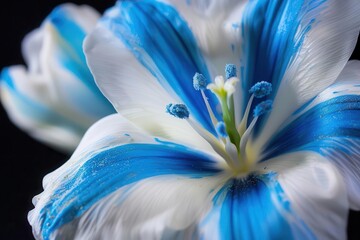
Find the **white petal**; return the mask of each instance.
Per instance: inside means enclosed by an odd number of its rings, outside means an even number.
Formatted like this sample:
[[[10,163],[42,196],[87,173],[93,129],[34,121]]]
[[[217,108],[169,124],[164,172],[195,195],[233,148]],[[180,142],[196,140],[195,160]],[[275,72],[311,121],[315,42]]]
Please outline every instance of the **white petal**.
[[[357,139],[338,139],[338,144],[346,151],[342,152],[331,151],[326,156],[335,163],[341,172],[344,178],[346,185],[351,210],[360,210],[360,162],[359,158],[360,154],[360,141]],[[304,111],[305,112],[309,109],[324,101],[335,97],[353,94],[356,95],[360,95],[360,61],[356,60],[353,60],[348,62],[336,81],[336,83],[320,94]]]
[[[193,149],[194,155],[184,146],[162,142],[149,136],[118,114],[114,114],[107,117],[94,124],[85,135],[77,150],[69,161],[55,171],[47,175],[43,180],[44,192],[32,199],[35,207],[28,215],[29,222],[33,227],[35,236],[39,238],[55,231],[68,222],[68,218],[59,218],[55,223],[51,222],[54,212],[64,211],[67,216],[73,216],[71,212],[67,212],[68,205],[67,198],[76,198],[75,205],[79,202],[87,205],[86,210],[95,206],[105,204],[109,201],[110,205],[104,209],[114,207],[112,200],[105,199],[114,193],[117,200],[119,196],[126,197],[128,192],[122,192],[123,187],[127,189],[138,182],[149,177],[156,177],[162,174],[181,174],[191,181],[198,182],[196,179],[219,173],[216,161],[197,151]],[[144,193],[143,189],[135,196],[129,200],[125,208],[121,208],[121,213],[138,209],[145,205],[139,204],[143,200],[149,200],[151,195],[155,199],[161,195],[150,193],[155,188],[151,188],[148,197],[137,197],[138,194]],[[99,190],[102,186],[113,186],[114,176],[119,173],[123,175],[118,176],[120,187],[113,189],[107,194],[108,188]],[[170,178],[169,186],[162,179],[158,181],[164,184],[164,194],[170,191],[173,182],[180,183],[179,177]],[[166,206],[161,200],[159,204],[155,204],[154,209],[150,214],[149,218],[158,214],[157,209],[163,207],[171,209],[174,205]],[[104,200],[93,195],[96,186],[102,195],[105,190]],[[174,221],[174,227],[181,228],[188,220]],[[44,224],[42,219],[45,213],[51,227]],[[199,179],[196,191],[200,191],[204,187]],[[117,166],[105,163],[108,159],[112,159],[116,162]],[[134,221],[140,221],[146,217],[143,215],[139,217],[134,216]],[[135,156],[130,159],[123,155],[131,152]],[[54,199],[65,204],[58,209],[59,204],[53,203]],[[147,161],[143,163],[144,156],[153,156]],[[82,203],[83,196],[89,197],[90,203],[86,200]],[[55,234],[72,234],[69,229],[64,233],[60,232]],[[185,214],[184,218],[188,219],[194,215]],[[157,153],[150,150],[156,148],[161,149]],[[106,220],[108,213],[104,212],[105,220],[112,221],[111,218]],[[99,224],[102,224],[99,218],[93,218],[93,222],[99,220]],[[120,150],[120,146],[125,146],[126,150]],[[135,200],[139,202],[135,205],[131,205]],[[114,171],[114,174],[109,174],[108,170]],[[184,190],[185,183],[179,187]],[[105,175],[96,175],[95,171]],[[189,195],[195,193],[189,189]],[[144,145],[147,150],[140,150]],[[117,149],[121,152],[110,152]],[[117,211],[110,211],[110,213],[116,214]],[[163,189],[156,187],[161,193]],[[62,219],[67,219],[62,225]],[[131,192],[136,190],[139,183]],[[142,153],[142,157],[135,157]],[[81,209],[75,206],[76,211]],[[85,177],[83,170],[87,172]],[[133,179],[129,183],[127,179]],[[176,187],[172,190],[177,192]],[[153,205],[150,200],[149,206]],[[206,190],[208,194],[211,190]],[[82,227],[77,230],[82,231]],[[76,227],[75,223],[71,226]],[[148,180],[143,182],[147,184]]]
[[[40,29],[36,29],[29,33],[24,39],[22,43],[22,53],[24,57],[25,61],[29,68],[29,72],[37,72],[40,70],[38,65],[40,60],[40,53],[43,43],[44,34],[41,28]],[[81,28],[85,30],[85,32],[90,32],[94,27],[99,17],[99,13],[92,8],[86,5],[77,6],[71,3],[65,3],[57,7],[59,8],[63,8],[69,15]]]
[[[77,220],[66,225],[57,232],[57,234],[67,234],[71,231],[75,239],[152,239],[190,239],[197,236],[197,225],[199,221],[212,205],[213,189],[218,187],[221,182],[221,177],[214,177],[194,179],[190,178],[174,176],[156,177],[142,181],[130,186],[118,190],[109,196],[103,199],[96,204]]]
[[[304,16],[302,16],[302,24],[297,34],[300,35],[301,27],[306,26],[314,18],[316,24],[311,25],[311,28],[305,36],[300,49],[288,67],[281,82],[278,92],[274,100],[273,109],[257,143],[260,146],[265,143],[282,124],[287,117],[294,111],[306,102],[318,94],[335,81],[344,67],[355,47],[360,27],[360,5],[357,0],[344,1],[338,0],[329,0],[315,8]],[[305,1],[304,5],[310,3],[310,1]]]
[[[348,62],[347,63],[342,71],[338,77],[336,81],[336,83],[346,82],[355,81],[359,81],[360,83],[360,60],[352,60]]]
[[[141,130],[119,114],[112,114],[100,120],[90,127],[82,139],[72,156],[64,165],[53,172],[45,176],[43,183],[43,187],[46,188],[48,184],[53,184],[58,185],[53,180],[60,177],[58,175],[66,175],[69,169],[77,169],[83,164],[86,156],[92,155],[98,153],[98,152],[111,147],[134,142],[139,143],[154,143],[154,139]],[[80,158],[83,161],[79,161]]]
[[[225,66],[228,63],[237,64],[241,53],[241,42],[239,22],[240,21],[243,9],[247,1],[243,0],[238,1],[234,0],[214,1],[216,0],[198,0],[184,1],[168,0],[163,2],[168,2],[174,6],[185,19],[189,25],[198,41],[198,44],[209,65],[212,76],[223,75]]]
[[[90,32],[94,27],[100,16],[100,14],[93,8],[87,5],[77,5],[70,3],[66,3],[59,6],[65,10],[63,11],[66,11],[70,18],[71,18],[86,32]]]
[[[118,112],[146,131],[151,135],[158,136],[174,140],[195,146],[195,147],[211,149],[207,143],[197,134],[185,120],[176,118],[165,112],[166,106],[170,103],[181,103],[181,101],[174,96],[170,96],[147,69],[137,61],[130,51],[127,50],[120,40],[116,38],[113,34],[100,25],[96,30],[89,35],[85,41],[85,51],[89,66],[99,87],[104,94],[112,103]]]
[[[342,177],[332,164],[329,161],[317,154],[308,152],[298,152],[290,154],[284,155],[276,159],[273,159],[260,165],[258,169],[266,169],[270,171],[275,171],[278,175],[278,180],[285,193],[288,198],[292,208],[319,239],[346,239],[346,230],[349,204],[346,195],[346,188]]]

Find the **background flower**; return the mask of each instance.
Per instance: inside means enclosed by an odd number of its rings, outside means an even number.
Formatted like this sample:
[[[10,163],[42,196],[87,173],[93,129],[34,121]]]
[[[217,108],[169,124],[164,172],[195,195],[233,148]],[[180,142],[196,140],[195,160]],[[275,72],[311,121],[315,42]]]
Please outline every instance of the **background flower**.
[[[1,79],[1,100],[10,117],[15,124],[35,138],[59,149],[70,152],[74,150],[87,128],[98,119],[114,112],[113,108],[98,89],[87,66],[82,49],[82,45],[84,38],[94,27],[100,15],[95,10],[88,6],[78,6],[71,4],[64,4],[53,10],[40,27],[27,35],[23,41],[22,46],[23,54],[27,65],[27,69],[23,66],[13,66],[2,70]]]
[[[1,219],[2,229],[0,236],[1,239],[33,239],[32,231],[27,220],[27,212],[32,206],[31,200],[33,195],[41,190],[41,180],[48,171],[55,168],[67,159],[67,156],[40,142],[35,140],[12,123],[9,119],[2,104],[0,104],[0,128],[3,138],[1,145],[1,166],[2,171],[1,178],[3,192],[2,196],[8,196],[8,204],[4,204],[0,207],[5,217]],[[55,7],[69,1],[59,0],[38,0],[34,1],[22,0],[17,1],[5,1],[0,9],[0,28],[2,32],[0,42],[0,68],[19,64],[26,65],[21,52],[21,42],[26,35],[39,26]],[[103,1],[93,0],[74,0],[74,4],[86,4],[94,6],[100,13],[106,8],[114,4],[112,0]]]

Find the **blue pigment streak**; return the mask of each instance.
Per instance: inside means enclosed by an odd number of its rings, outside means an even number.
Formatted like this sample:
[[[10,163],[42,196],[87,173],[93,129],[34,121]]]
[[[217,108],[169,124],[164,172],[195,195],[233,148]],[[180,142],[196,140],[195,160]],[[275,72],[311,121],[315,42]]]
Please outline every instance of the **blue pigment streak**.
[[[176,174],[196,178],[214,175],[220,172],[215,161],[202,153],[174,143],[168,143],[162,142],[162,144],[131,144],[115,147],[104,151],[92,157],[79,169],[75,175],[69,179],[62,179],[63,183],[60,186],[52,195],[52,197],[47,204],[41,211],[41,226],[43,239],[47,240],[55,230],[78,217],[82,214],[97,202],[122,187],[150,177],[172,174]]]
[[[59,7],[55,8],[45,20],[51,23],[57,31],[61,39],[58,47],[62,48],[58,53],[59,60],[65,68],[75,75],[79,80],[83,82],[86,87],[89,88],[94,95],[100,102],[104,106],[96,110],[103,116],[115,113],[115,111],[110,103],[103,95],[98,88],[92,75],[87,65],[82,45],[86,35],[86,33],[74,20],[71,15],[67,11],[61,4]]]
[[[61,128],[67,129],[72,132],[77,133],[80,135],[84,133],[86,130],[83,126],[76,123],[68,119],[61,115],[39,102],[37,102],[27,96],[18,89],[11,75],[9,68],[4,68],[1,73],[1,77],[2,81],[0,83],[2,88],[7,88],[11,96],[16,99],[17,109],[20,112],[28,118],[36,122],[57,126]]]
[[[326,156],[326,150],[347,153],[347,148],[338,144],[339,139],[348,140],[346,139],[360,140],[360,96],[356,95],[345,95],[333,98],[318,104],[302,114],[271,139],[264,149],[264,160],[289,152],[307,150],[314,151]]]
[[[301,48],[304,39],[314,23],[315,19],[309,20],[309,22],[304,22],[302,18],[306,14],[311,11],[315,11],[326,1],[322,0],[309,1],[305,6],[305,0],[300,0],[296,1],[288,0],[279,1],[275,0],[259,0],[257,1],[249,1],[245,8],[241,22],[243,43],[242,47],[243,53],[241,60],[243,66],[241,69],[241,75],[243,89],[250,89],[256,82],[265,81],[271,83],[273,87],[273,91],[269,98],[274,99],[286,70],[289,65]],[[267,119],[267,115],[259,119],[254,129],[255,136],[259,136],[260,131]],[[244,102],[247,103],[250,97],[249,92],[244,92]],[[259,99],[254,99],[253,109],[259,103]],[[296,33],[301,25],[301,33],[295,37]],[[248,123],[251,123],[253,116],[249,115]],[[244,105],[242,111],[246,110]]]
[[[195,38],[186,22],[173,7],[157,1],[150,1],[146,0],[141,2],[135,1],[118,1],[115,7],[111,8],[111,14],[105,14],[102,20],[102,24],[115,34],[134,55],[142,65],[144,65],[169,92],[178,95],[185,105],[189,108],[190,114],[198,120],[202,126],[215,135],[215,131],[200,92],[194,90],[193,85],[193,77],[196,72],[203,74],[206,79],[210,79],[209,73]],[[208,100],[217,118],[221,119],[216,110],[216,106],[218,101],[214,95],[208,90],[204,90],[208,98]]]
[[[220,207],[220,220],[219,225],[221,239],[244,240],[257,239],[261,240],[272,239],[294,239],[294,235],[299,239],[315,239],[311,231],[304,223],[291,209],[290,203],[286,199],[282,188],[275,178],[274,173],[259,176],[251,175],[244,179],[230,179],[220,191],[216,195],[213,200],[215,205]],[[285,214],[290,215],[297,220],[297,226],[294,221],[290,222],[286,219]]]

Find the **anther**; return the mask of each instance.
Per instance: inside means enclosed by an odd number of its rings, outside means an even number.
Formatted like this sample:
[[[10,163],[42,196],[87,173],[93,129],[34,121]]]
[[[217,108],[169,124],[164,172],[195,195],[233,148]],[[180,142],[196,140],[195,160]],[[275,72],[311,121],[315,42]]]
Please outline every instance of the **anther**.
[[[273,101],[271,100],[267,100],[263,101],[256,106],[253,112],[253,116],[256,117],[258,117],[268,112],[272,109],[272,105]]]
[[[185,119],[189,118],[190,113],[189,112],[187,106],[183,104],[171,104],[171,103],[166,106],[166,112],[176,117],[181,119]]]
[[[254,94],[254,97],[259,98],[265,97],[266,96],[270,94],[272,90],[272,84],[268,82],[264,81],[262,81],[255,84],[255,85],[250,88],[249,93]]]
[[[201,90],[205,90],[207,85],[207,81],[205,77],[201,74],[199,73],[195,73],[195,75],[193,77],[193,85],[194,89],[198,91]]]
[[[226,79],[228,79],[233,77],[237,77],[237,72],[236,65],[234,64],[226,64],[225,69]]]

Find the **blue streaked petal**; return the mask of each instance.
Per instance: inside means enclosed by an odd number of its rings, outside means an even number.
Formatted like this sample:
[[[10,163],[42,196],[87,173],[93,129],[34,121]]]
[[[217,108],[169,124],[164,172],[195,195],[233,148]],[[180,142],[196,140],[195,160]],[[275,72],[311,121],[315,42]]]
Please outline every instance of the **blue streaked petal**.
[[[91,157],[77,170],[76,174],[69,179],[63,179],[63,183],[57,188],[50,199],[40,213],[41,224],[40,228],[44,239],[48,239],[55,230],[78,217],[101,199],[107,196],[120,188],[139,181],[145,179],[156,176],[177,174],[194,178],[200,178],[214,175],[220,172],[215,161],[201,153],[176,144],[161,142],[161,144],[128,144],[108,149],[96,155]]]
[[[1,88],[1,97],[2,103],[6,110],[11,120],[23,130],[27,131],[30,135],[38,140],[45,142],[58,149],[65,151],[73,150],[74,148],[79,142],[82,135],[86,130],[86,126],[71,120],[66,117],[47,105],[46,103],[39,101],[30,97],[17,86],[14,80],[10,70],[15,71],[21,71],[22,68],[5,68],[1,73],[1,80],[0,84]]]
[[[215,131],[208,114],[200,92],[194,90],[192,81],[193,77],[196,72],[203,74],[205,78],[210,79],[209,73],[204,60],[199,50],[195,39],[187,24],[173,7],[157,1],[144,1],[140,2],[132,1],[119,1],[116,6],[107,12],[102,20],[102,24],[105,26],[119,38],[142,64],[155,76],[162,85],[175,96],[178,96],[185,105],[189,108],[190,114],[196,118],[205,128],[215,134]],[[214,110],[218,100],[212,94],[207,93],[210,104]]]
[[[300,36],[295,37],[301,22],[301,18],[304,0],[294,2],[288,1],[273,1],[261,0],[259,1],[251,1],[247,4],[243,15],[242,24],[243,50],[241,76],[243,80],[244,89],[249,89],[259,81],[265,81],[271,83],[274,91],[271,95],[272,97],[275,95],[285,71],[293,57],[297,54],[306,33],[310,30],[311,22],[307,23],[308,27]],[[243,96],[245,100],[249,99],[250,95],[247,91]],[[261,126],[261,119],[258,120],[257,126]],[[260,101],[255,99],[254,106]],[[258,127],[254,128],[256,132]]]
[[[359,61],[350,61],[340,75],[336,83],[328,88],[316,97],[307,102],[293,113],[285,123],[283,128],[274,135],[264,147],[262,161],[283,154],[298,151],[311,151],[316,152],[324,156],[336,165],[340,169],[347,184],[349,201],[351,209],[360,209],[359,181],[360,163],[358,156],[360,152],[360,108]]]
[[[346,225],[349,206],[347,196],[347,190],[342,177],[337,168],[325,158],[314,152],[302,151],[294,153],[282,155],[277,158],[261,163],[258,167],[258,169],[276,173],[276,181],[274,178],[274,184],[280,184],[283,193],[279,197],[289,202],[291,209],[296,216],[283,212],[291,224],[296,229],[302,226],[298,220],[300,218],[316,237],[316,239],[346,239]],[[309,239],[299,234],[294,234],[295,239]],[[301,232],[306,233],[306,231]]]
[[[59,49],[55,53],[63,67],[69,71],[85,84],[104,106],[103,109],[98,109],[105,115],[113,113],[112,107],[97,87],[93,77],[88,67],[87,66],[85,56],[83,50],[83,42],[87,33],[85,29],[77,23],[67,8],[61,5],[53,10],[49,16],[45,20],[44,25],[51,24],[56,30],[58,34],[55,38]]]
[[[242,25],[243,53],[241,57],[241,77],[244,89],[248,89],[258,81],[266,81],[272,83],[273,91],[269,97],[274,101],[274,111],[260,119],[257,123],[253,132],[255,138],[261,135],[257,140],[262,143],[268,139],[291,113],[301,105],[318,94],[335,81],[353,51],[360,28],[360,18],[358,14],[360,7],[356,0],[346,1],[343,5],[337,0],[306,0],[292,1],[261,0],[257,1],[249,1],[245,8],[242,19]],[[243,93],[245,104],[249,98],[249,93]],[[266,135],[260,134],[260,130],[266,131]],[[253,106],[257,106],[257,99]]]
[[[73,4],[64,4],[55,8],[43,22],[41,26],[30,33],[23,39],[22,48],[27,68],[20,66],[13,66],[4,70],[1,77],[4,81],[6,86],[2,92],[2,100],[11,119],[14,123],[38,140],[62,150],[69,153],[74,150],[88,127],[96,121],[105,116],[114,113],[114,109],[97,87],[88,67],[82,49],[82,43],[86,34],[95,27],[95,23],[99,17],[95,10],[87,6],[77,6]]]
[[[344,139],[360,140],[360,95],[340,95],[317,104],[308,109],[273,137],[269,143],[265,146],[265,159],[277,156],[284,153],[303,150],[309,150],[317,152],[326,156],[328,151],[335,151],[339,153],[347,151],[344,146],[336,140]],[[306,105],[312,104],[308,102]]]
[[[214,189],[218,187],[224,176],[196,178],[176,175],[165,175],[149,178],[119,189],[96,203],[87,211],[78,218],[60,228],[55,234],[65,238],[64,235],[71,236],[75,235],[80,239],[167,239],[172,240],[179,239],[201,239],[198,225],[199,220],[212,204],[211,196]]]
[[[270,173],[265,175],[254,175],[250,176],[245,179],[232,179],[227,182],[224,187],[220,189],[213,199],[214,203],[214,208],[209,214],[202,224],[204,228],[212,227],[218,228],[218,239],[309,239],[314,239],[314,236],[310,230],[297,215],[292,209],[291,204],[286,197],[282,188],[276,179],[274,173]],[[218,226],[214,226],[214,220],[218,222]],[[214,229],[207,229],[207,231],[214,231]]]

